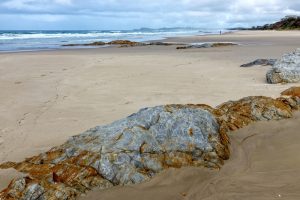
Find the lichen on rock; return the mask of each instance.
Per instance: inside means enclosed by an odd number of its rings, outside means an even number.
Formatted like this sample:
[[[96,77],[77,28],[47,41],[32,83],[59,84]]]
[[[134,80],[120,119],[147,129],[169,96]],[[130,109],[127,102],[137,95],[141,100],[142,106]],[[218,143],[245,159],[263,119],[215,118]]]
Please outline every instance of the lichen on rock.
[[[293,52],[283,55],[282,58],[275,62],[274,66],[267,72],[266,76],[267,82],[272,84],[281,83],[292,83],[299,82],[300,80],[300,47]]]
[[[65,143],[37,156],[29,158],[19,163],[9,162],[2,164],[0,168],[13,168],[28,175],[26,177],[13,180],[7,188],[0,193],[0,200],[31,199],[49,199],[53,200],[74,199],[95,187],[104,189],[119,185],[137,184],[148,180],[157,174],[169,168],[177,168],[185,166],[200,166],[219,169],[230,155],[229,146],[230,142],[227,133],[245,126],[252,122],[256,121],[288,118],[292,116],[292,111],[300,107],[300,97],[296,95],[300,88],[296,88],[290,93],[277,99],[259,96],[255,97],[247,97],[237,101],[230,101],[213,108],[207,105],[199,104],[157,106],[150,108],[145,108],[134,114],[105,126],[98,126],[78,135],[72,137]]]

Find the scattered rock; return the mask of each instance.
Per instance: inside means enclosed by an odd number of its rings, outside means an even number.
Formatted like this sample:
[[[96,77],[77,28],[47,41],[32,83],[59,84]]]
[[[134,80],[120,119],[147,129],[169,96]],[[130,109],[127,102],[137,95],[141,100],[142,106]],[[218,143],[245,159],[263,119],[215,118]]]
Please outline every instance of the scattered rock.
[[[178,168],[184,166],[204,166],[210,168],[220,168],[225,160],[230,157],[228,131],[233,131],[256,121],[288,118],[292,116],[292,110],[300,108],[300,97],[292,94],[276,99],[261,96],[255,97],[247,97],[237,101],[230,101],[213,108],[207,105],[198,104],[157,106],[152,108],[145,108],[134,114],[105,126],[98,126],[71,138],[65,143],[37,156],[29,158],[20,163],[8,162],[0,165],[2,169],[12,168],[29,175],[12,181],[8,187],[0,193],[0,200],[33,199],[73,199],[95,187],[104,189],[118,185],[136,184],[150,179],[157,174],[169,168]],[[300,88],[294,88],[293,91],[299,91]]]
[[[276,62],[272,68],[272,69],[267,72],[266,76],[267,82],[272,84],[281,83],[290,83],[299,82],[300,80],[300,48],[299,48],[293,52],[283,55],[283,57]]]
[[[178,45],[182,45],[182,43],[175,43],[161,42],[151,42],[146,44],[151,45],[165,46]]]
[[[210,43],[196,44],[192,44],[190,45],[177,47],[176,49],[187,49],[202,48],[209,48],[218,47],[233,46],[238,45],[235,43],[227,43],[223,42],[225,43]]]
[[[107,43],[100,41],[95,42],[91,43],[83,44],[69,44],[61,45],[66,47],[79,46],[96,46],[113,45],[121,45],[122,47],[137,46],[141,46],[146,45],[146,44],[138,42],[135,42],[127,40],[115,40]]]
[[[20,81],[15,81],[14,84],[22,84],[22,82]]]
[[[159,42],[153,42],[147,43],[139,42],[141,43],[137,43],[133,45],[130,45],[126,44],[121,46],[121,47],[125,47],[140,46],[164,46],[179,45],[183,45],[180,43],[175,43]]]
[[[142,44],[140,42],[136,42],[127,40],[115,40],[113,41],[112,41],[105,44],[112,45],[122,45],[133,46],[137,46]]]
[[[120,45],[120,47],[126,47],[145,46],[162,46],[181,45],[187,45],[183,43],[179,43],[159,42],[138,42],[127,40],[115,40],[107,43],[99,41],[100,42],[96,42],[85,44],[69,44],[61,45],[66,47],[79,46],[94,46],[113,45]],[[179,49],[198,48],[205,48],[216,47],[229,46],[236,45],[238,44],[230,43],[204,43],[202,44],[195,44],[184,46],[180,46],[176,48]]]
[[[67,47],[76,46],[101,46],[106,45],[106,43],[101,41],[97,41],[99,42],[95,42],[86,44],[66,44],[61,46],[63,46]]]
[[[258,59],[254,61],[246,64],[241,65],[240,67],[251,67],[257,65],[267,66],[268,65],[273,66],[277,60],[278,59]]]
[[[84,44],[84,46],[101,46],[107,44],[105,42],[97,41],[99,42],[95,42],[88,44]]]
[[[182,192],[181,194],[180,192],[181,196],[186,197],[187,195],[187,193],[186,192]]]

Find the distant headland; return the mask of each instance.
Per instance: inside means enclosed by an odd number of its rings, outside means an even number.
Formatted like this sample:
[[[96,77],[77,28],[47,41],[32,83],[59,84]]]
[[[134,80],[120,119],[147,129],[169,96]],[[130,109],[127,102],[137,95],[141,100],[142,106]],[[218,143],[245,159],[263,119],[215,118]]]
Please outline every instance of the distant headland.
[[[271,24],[266,24],[262,26],[254,26],[250,28],[241,28],[243,27],[235,28],[231,28],[231,30],[300,30],[300,16],[292,15],[290,15],[283,18],[279,21]]]

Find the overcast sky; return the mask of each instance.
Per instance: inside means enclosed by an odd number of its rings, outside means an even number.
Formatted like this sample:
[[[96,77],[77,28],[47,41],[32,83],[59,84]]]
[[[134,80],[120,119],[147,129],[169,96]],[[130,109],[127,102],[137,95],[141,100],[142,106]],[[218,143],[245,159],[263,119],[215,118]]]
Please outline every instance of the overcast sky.
[[[222,28],[244,26],[260,25],[273,22],[278,20],[286,15],[300,15],[300,0],[0,0],[0,29],[4,30],[15,29],[21,30],[28,29],[64,29],[68,30],[75,29],[89,29],[93,30],[114,29],[130,29],[144,27],[150,27],[154,28],[165,27],[186,27],[209,28]]]

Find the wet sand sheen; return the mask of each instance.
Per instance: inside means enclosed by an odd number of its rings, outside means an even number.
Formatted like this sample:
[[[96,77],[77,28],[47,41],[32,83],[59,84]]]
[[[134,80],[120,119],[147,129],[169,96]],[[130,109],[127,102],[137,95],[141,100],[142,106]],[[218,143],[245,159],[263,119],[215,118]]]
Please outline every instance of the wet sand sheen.
[[[90,192],[87,196],[80,198],[86,200],[99,200],[97,199],[114,200],[120,199],[127,200],[132,200],[139,199],[148,200],[184,199],[199,200],[244,199],[248,200],[253,199],[265,200],[276,199],[289,199],[291,200],[300,199],[300,157],[297,155],[300,150],[300,112],[296,112],[294,118],[280,121],[258,122],[230,134],[231,142],[232,155],[220,171],[197,168],[171,169],[153,179],[149,182],[134,186],[118,187],[102,191],[96,191]]]

